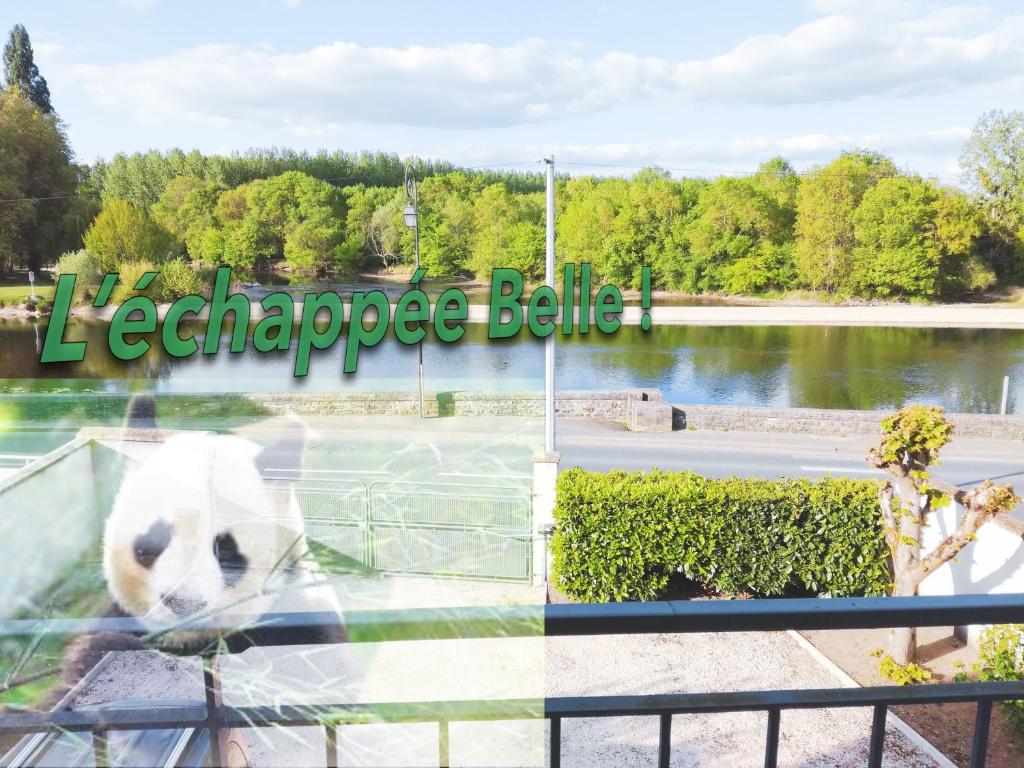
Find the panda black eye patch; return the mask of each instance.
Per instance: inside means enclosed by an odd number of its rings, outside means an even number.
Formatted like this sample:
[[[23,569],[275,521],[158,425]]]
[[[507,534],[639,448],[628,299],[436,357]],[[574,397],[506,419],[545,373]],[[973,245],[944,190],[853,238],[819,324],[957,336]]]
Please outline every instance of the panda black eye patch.
[[[247,568],[248,560],[239,550],[237,542],[231,533],[221,533],[214,538],[213,551],[221,570],[223,580],[226,586],[231,587],[235,586],[244,575]]]
[[[145,569],[151,568],[157,559],[167,547],[171,541],[172,529],[170,524],[162,520],[156,520],[145,533],[136,537],[133,543],[133,551],[136,562]]]

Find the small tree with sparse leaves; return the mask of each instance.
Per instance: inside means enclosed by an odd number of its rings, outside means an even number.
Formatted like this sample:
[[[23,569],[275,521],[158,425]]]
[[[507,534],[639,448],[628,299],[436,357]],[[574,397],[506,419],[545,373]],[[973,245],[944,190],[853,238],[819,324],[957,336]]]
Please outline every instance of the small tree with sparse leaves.
[[[940,449],[952,438],[953,428],[941,408],[919,405],[911,405],[883,419],[880,443],[868,451],[868,463],[887,472],[892,480],[880,486],[879,499],[886,541],[892,554],[894,577],[892,595],[897,596],[915,596],[924,579],[954,557],[975,538],[978,530],[988,521],[995,520],[1019,535],[1024,535],[1024,526],[1007,515],[1020,500],[1010,486],[986,481],[968,490],[961,489],[932,477],[929,468],[937,464]],[[964,509],[955,529],[929,553],[922,552],[922,535],[929,513],[952,499]],[[899,628],[892,631],[892,654],[897,663],[908,664],[916,658],[917,628]]]

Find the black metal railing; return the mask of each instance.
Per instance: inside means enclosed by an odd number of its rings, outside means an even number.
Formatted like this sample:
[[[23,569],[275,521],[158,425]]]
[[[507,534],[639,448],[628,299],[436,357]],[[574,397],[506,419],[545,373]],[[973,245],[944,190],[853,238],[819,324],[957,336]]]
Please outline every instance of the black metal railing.
[[[215,655],[204,660],[205,704],[141,711],[137,709],[8,713],[0,717],[0,734],[29,734],[68,731],[92,733],[96,766],[106,765],[106,734],[116,730],[191,728],[208,731],[213,765],[219,761],[220,731],[233,727],[321,726],[326,736],[325,766],[337,766],[337,727],[347,723],[372,721],[393,723],[436,722],[439,728],[438,764],[448,766],[451,722],[545,718],[550,721],[550,760],[553,768],[561,765],[561,732],[564,719],[648,716],[659,720],[658,766],[669,766],[673,715],[763,710],[767,715],[764,766],[777,764],[782,710],[851,707],[873,707],[868,766],[876,768],[882,765],[886,720],[890,707],[934,703],[975,703],[977,707],[971,753],[971,768],[985,767],[992,706],[995,701],[1024,699],[1024,682],[970,682],[906,686],[573,697],[487,701],[393,702],[298,706],[233,707],[222,704]],[[1024,594],[985,596],[666,602],[358,612],[345,615],[345,628],[352,642],[379,642],[392,640],[656,633],[683,633],[941,626],[1024,622]],[[0,636],[74,635],[99,631],[146,633],[138,622],[128,619],[0,622]],[[321,630],[338,622],[334,614],[281,614],[260,619],[259,638],[263,645],[294,643],[297,628]],[[239,631],[210,622],[196,630]]]

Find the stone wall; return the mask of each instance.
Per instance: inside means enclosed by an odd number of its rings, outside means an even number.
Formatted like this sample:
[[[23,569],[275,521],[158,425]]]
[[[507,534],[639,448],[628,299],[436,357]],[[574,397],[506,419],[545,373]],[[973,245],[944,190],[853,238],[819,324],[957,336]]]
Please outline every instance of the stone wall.
[[[692,405],[677,405],[677,427],[700,430],[768,432],[826,435],[879,434],[881,417],[891,411],[867,411],[788,408],[768,408]],[[1024,440],[1024,417],[949,413],[948,417],[954,425],[955,435],[963,437],[994,438]]]
[[[405,416],[418,414],[418,395],[414,392],[380,392],[344,394],[248,394],[246,398],[274,414],[293,413],[299,415],[378,415]],[[513,416],[542,417],[544,410],[543,392],[430,392],[425,395],[424,410],[427,415],[482,416]],[[556,413],[560,416],[625,422],[626,406],[629,399],[661,401],[661,394],[658,390],[625,389],[621,390],[567,390],[556,393]]]

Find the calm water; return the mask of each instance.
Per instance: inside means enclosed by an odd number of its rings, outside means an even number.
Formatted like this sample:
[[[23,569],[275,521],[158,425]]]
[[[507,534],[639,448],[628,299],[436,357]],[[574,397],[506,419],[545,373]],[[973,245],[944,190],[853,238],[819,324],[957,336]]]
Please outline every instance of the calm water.
[[[610,388],[637,386],[660,388],[667,400],[678,403],[873,409],[893,408],[911,401],[935,403],[954,411],[997,413],[1003,375],[1010,375],[1010,412],[1024,399],[1024,331],[1001,330],[811,327],[656,327],[647,335],[635,327],[623,327],[616,335],[557,340],[557,387],[562,388]],[[341,345],[314,356],[308,378],[292,378],[293,353],[227,355],[175,360],[152,351],[142,360],[125,365],[104,352],[106,325],[77,323],[70,327],[68,337],[89,340],[89,353],[83,364],[40,366],[37,361],[37,327],[28,323],[0,323],[0,392],[63,390],[127,391],[131,379],[148,378],[160,392],[227,392],[415,390],[416,350],[391,341],[361,352],[358,375],[343,376],[340,368]],[[469,325],[463,340],[455,344],[424,343],[425,376],[429,389],[487,388],[508,390],[541,389],[543,374],[543,343],[526,335],[505,342],[488,342],[484,326]]]

